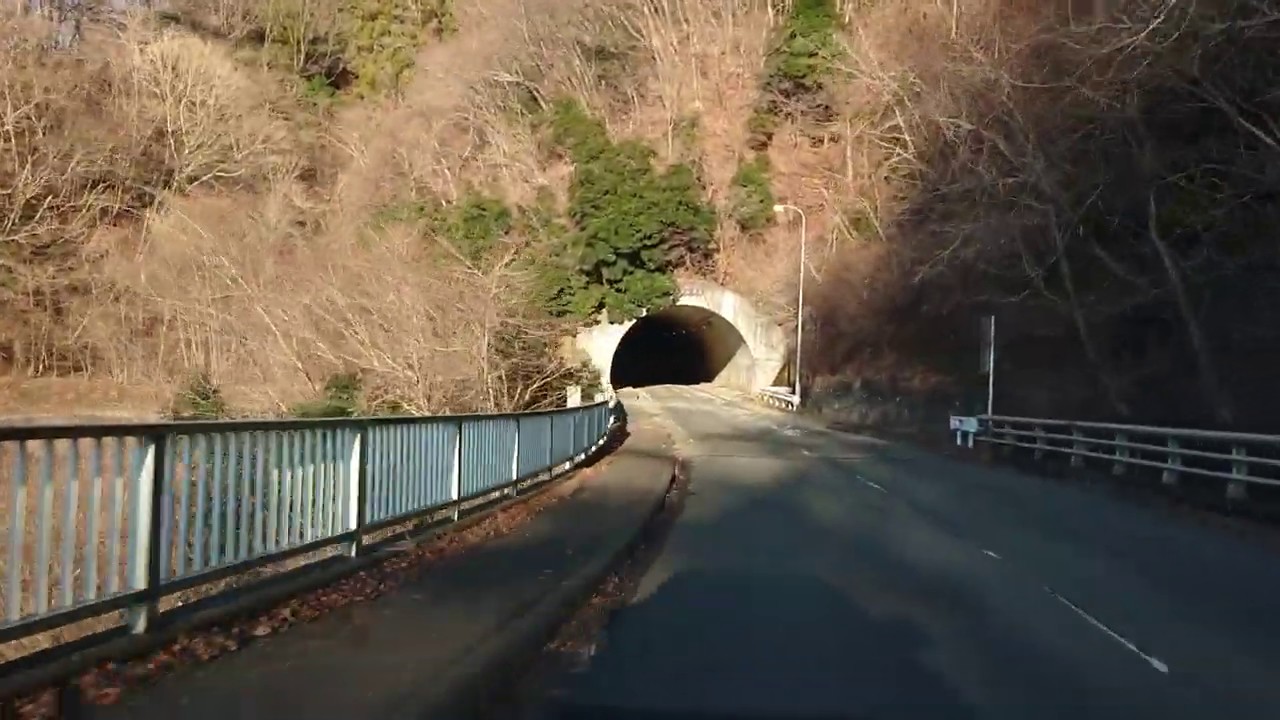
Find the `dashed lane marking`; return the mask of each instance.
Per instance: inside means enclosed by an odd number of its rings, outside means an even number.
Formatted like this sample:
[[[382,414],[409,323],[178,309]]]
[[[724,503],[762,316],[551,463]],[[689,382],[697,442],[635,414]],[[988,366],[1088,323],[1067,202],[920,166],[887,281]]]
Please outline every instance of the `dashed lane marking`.
[[[1070,609],[1084,620],[1110,637],[1132,652],[1140,656],[1157,671],[1163,674],[1169,674],[1169,668],[1167,664],[1157,658],[1143,652],[1133,643],[1105,625],[1100,621],[1047,586],[1043,589],[1055,599]]]
[[[887,495],[887,490],[882,486],[859,475],[855,477],[861,482],[869,486],[882,493],[886,493]]]

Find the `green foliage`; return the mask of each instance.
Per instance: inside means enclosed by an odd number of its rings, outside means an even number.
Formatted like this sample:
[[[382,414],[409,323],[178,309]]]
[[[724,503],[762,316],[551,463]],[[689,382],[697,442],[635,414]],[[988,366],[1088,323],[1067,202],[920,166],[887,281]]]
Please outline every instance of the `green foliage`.
[[[309,78],[301,80],[298,85],[298,90],[303,99],[308,101],[319,107],[325,107],[330,105],[338,99],[338,91],[324,75],[314,75]]]
[[[260,50],[271,65],[287,70],[304,80],[298,89],[305,99],[325,103],[340,91],[349,90],[360,97],[398,92],[413,67],[418,48],[430,39],[448,34],[456,28],[451,0],[264,0],[253,5],[245,18],[254,28],[242,36],[261,40]]]
[[[208,373],[200,372],[191,376],[180,390],[171,404],[170,414],[174,419],[185,420],[204,420],[224,418],[228,415],[228,407],[219,388]]]
[[[458,251],[471,262],[479,262],[505,237],[513,230],[515,222],[513,213],[502,200],[477,193],[470,193],[459,202],[439,209],[429,217],[433,230],[449,240]]]
[[[769,178],[770,165],[767,155],[758,154],[751,160],[740,165],[732,180],[731,210],[735,220],[744,231],[751,232],[759,231],[770,225],[774,218],[773,208],[775,201]]]
[[[416,200],[397,204],[383,208],[374,214],[371,224],[384,227],[395,224],[412,224],[445,240],[469,262],[481,263],[501,240],[517,228],[517,216],[501,199],[472,191],[456,203],[446,204],[436,201]]]
[[[549,280],[558,287],[551,297],[551,309],[559,314],[584,317],[603,309],[618,319],[631,318],[668,302],[676,288],[669,272],[684,263],[700,263],[710,255],[716,216],[702,198],[702,187],[691,168],[680,163],[661,172],[653,166],[654,151],[639,142],[613,142],[601,121],[591,116],[575,101],[557,102],[551,124],[554,144],[566,151],[576,166],[570,189],[568,215],[574,229],[567,243],[568,262],[549,270]]]
[[[343,372],[332,375],[326,383],[323,397],[318,400],[302,403],[292,408],[292,415],[301,418],[329,418],[352,417],[359,413],[363,389],[362,377],[356,372]]]
[[[418,49],[428,38],[450,32],[454,24],[451,3],[447,0],[353,0],[345,9],[344,54],[351,70],[356,76],[354,91],[360,95],[379,95],[398,91],[413,67]]]
[[[777,44],[766,62],[766,90],[792,95],[798,92],[815,93],[822,89],[822,84],[832,67],[832,61],[841,53],[836,33],[842,21],[834,0],[795,0]]]
[[[775,43],[766,60],[761,99],[749,120],[750,143],[754,150],[764,149],[771,141],[780,116],[810,115],[822,120],[829,119],[832,111],[826,100],[827,85],[841,51],[837,33],[841,26],[841,18],[835,0],[795,0]]]

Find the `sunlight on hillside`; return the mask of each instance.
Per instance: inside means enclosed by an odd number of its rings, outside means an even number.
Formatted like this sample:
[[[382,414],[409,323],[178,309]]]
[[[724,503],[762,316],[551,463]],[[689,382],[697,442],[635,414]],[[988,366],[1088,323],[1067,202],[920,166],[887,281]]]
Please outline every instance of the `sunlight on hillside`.
[[[779,224],[769,209],[777,201],[807,212],[813,293],[808,373],[816,384],[869,377],[897,391],[962,403],[975,313],[1002,306],[1082,372],[1081,408],[1123,413],[1149,403],[1158,377],[1197,377],[1204,409],[1223,421],[1232,416],[1229,366],[1205,314],[1239,312],[1250,303],[1213,290],[1274,265],[1275,257],[1224,238],[1266,223],[1274,204],[1246,211],[1230,200],[1264,195],[1278,142],[1263,64],[1238,72],[1274,31],[1270,4],[1183,7],[1177,3],[884,0],[475,0],[269,0],[187,1],[159,13],[90,14],[71,49],[50,48],[48,21],[7,14],[0,63],[7,115],[1,140],[0,361],[13,377],[84,383],[86,395],[68,403],[93,405],[93,387],[147,388],[136,396],[171,398],[196,377],[211,377],[238,413],[285,413],[324,397],[330,378],[355,372],[366,404],[427,412],[530,407],[552,402],[580,370],[556,349],[575,323],[602,310],[623,315],[662,301],[674,275],[706,276],[745,294],[786,325],[794,315],[798,228]],[[557,109],[569,102],[607,131],[584,156],[555,135]],[[657,219],[650,223],[595,202],[597,187],[617,174]],[[1161,101],[1218,140],[1196,144],[1146,116]],[[1155,316],[1164,334],[1132,344],[1117,339]],[[1251,324],[1240,344],[1272,348],[1276,331]],[[630,247],[604,247],[610,232],[634,226]],[[1146,377],[1135,369],[1156,354],[1169,362]],[[1241,171],[1213,178],[1204,169],[1234,163]],[[704,217],[715,218],[708,245],[700,244]]]

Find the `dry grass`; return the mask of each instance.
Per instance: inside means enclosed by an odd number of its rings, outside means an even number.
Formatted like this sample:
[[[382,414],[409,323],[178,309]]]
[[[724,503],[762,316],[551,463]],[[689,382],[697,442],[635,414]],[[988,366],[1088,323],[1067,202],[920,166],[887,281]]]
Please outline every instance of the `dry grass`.
[[[22,310],[6,320],[0,354],[19,375],[79,373],[121,386],[177,386],[194,371],[209,372],[238,411],[273,414],[318,393],[331,373],[350,368],[365,370],[375,391],[423,412],[519,406],[550,376],[485,352],[496,331],[513,329],[552,345],[556,328],[530,321],[523,304],[529,279],[513,267],[532,239],[514,237],[493,264],[473,268],[414,224],[375,228],[369,221],[386,209],[439,199],[450,201],[477,187],[514,203],[529,203],[543,190],[562,195],[571,169],[548,158],[531,123],[512,109],[513,90],[532,88],[539,98],[574,95],[604,114],[615,133],[652,139],[669,160],[692,159],[703,171],[712,197],[723,205],[745,135],[744,117],[754,100],[772,12],[767,4],[747,0],[715,6],[683,0],[655,4],[496,0],[458,8],[458,34],[419,53],[417,74],[399,96],[316,113],[297,102],[273,72],[245,61],[226,43],[134,18],[121,34],[97,33],[78,56],[56,56],[32,43],[10,45],[0,58],[12,109],[9,126],[26,125],[0,152],[18,158],[40,144],[12,194],[47,207],[42,216],[11,218],[6,238],[30,238],[8,262],[19,285],[0,302]],[[759,254],[738,260],[747,244],[725,235],[721,280],[761,275],[745,271]],[[241,5],[222,3],[207,22],[233,38],[247,22]],[[687,120],[697,120],[692,146],[678,135]],[[64,83],[85,89],[69,95],[59,91]]]
[[[463,184],[496,185],[515,200],[530,185],[532,157],[519,164],[520,138],[475,158],[464,141],[495,112],[463,91],[444,108],[439,85],[428,83],[380,113],[349,111],[337,120],[305,112],[276,77],[234,58],[230,47],[176,30],[161,30],[137,19],[121,36],[95,37],[93,50],[76,57],[55,56],[34,43],[14,43],[2,51],[9,132],[0,153],[26,162],[9,177],[6,269],[13,277],[0,301],[20,311],[6,318],[0,354],[17,374],[82,373],[123,386],[160,384],[171,388],[196,369],[211,373],[242,412],[271,413],[317,393],[331,373],[356,366],[366,372],[373,391],[422,412],[520,406],[556,374],[510,366],[526,360],[482,356],[489,339],[501,329],[550,340],[552,330],[531,322],[521,303],[528,280],[511,263],[525,248],[518,237],[486,267],[470,267],[414,226],[375,228],[369,222],[377,211],[429,198],[456,199]],[[470,112],[470,122],[459,123],[457,112]],[[68,96],[63,85],[84,89]]]

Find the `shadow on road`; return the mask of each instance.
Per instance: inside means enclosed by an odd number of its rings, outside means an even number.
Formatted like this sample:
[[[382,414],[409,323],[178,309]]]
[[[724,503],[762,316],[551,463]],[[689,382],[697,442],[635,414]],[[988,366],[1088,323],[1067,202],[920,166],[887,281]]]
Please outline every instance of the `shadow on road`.
[[[603,649],[586,671],[568,680],[562,697],[554,699],[541,716],[548,719],[611,718],[622,720],[816,720],[888,718],[927,718],[966,720],[975,716],[973,710],[921,660],[926,650],[924,638],[909,625],[875,618],[850,603],[839,590],[814,575],[784,572],[764,575],[690,569],[673,575],[650,596],[619,612],[612,621]]]

